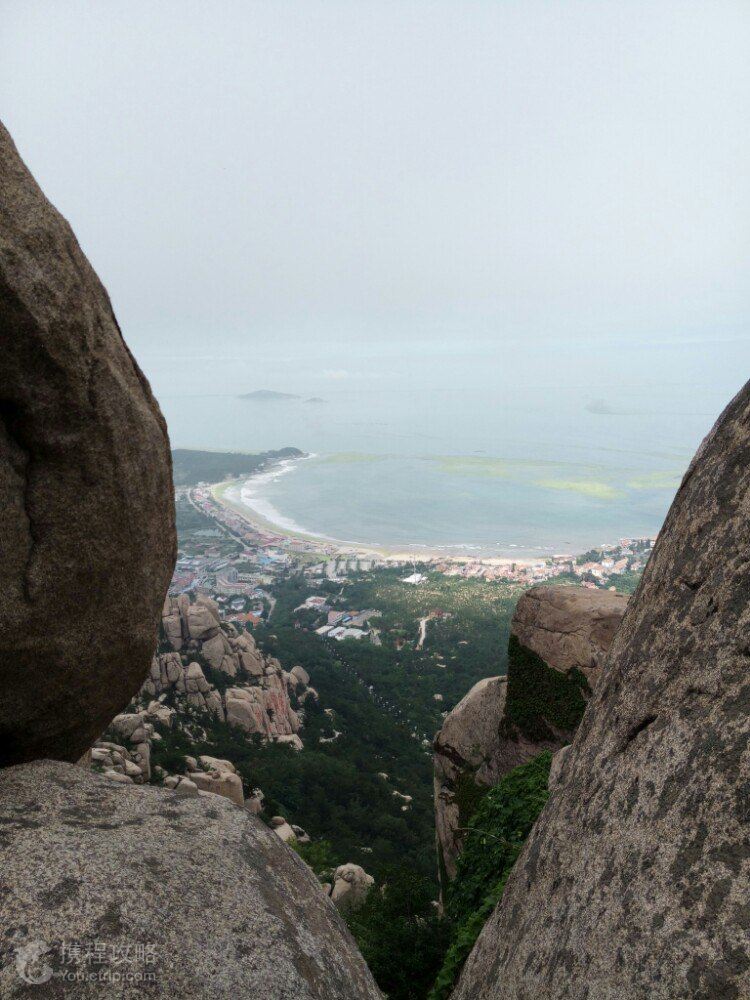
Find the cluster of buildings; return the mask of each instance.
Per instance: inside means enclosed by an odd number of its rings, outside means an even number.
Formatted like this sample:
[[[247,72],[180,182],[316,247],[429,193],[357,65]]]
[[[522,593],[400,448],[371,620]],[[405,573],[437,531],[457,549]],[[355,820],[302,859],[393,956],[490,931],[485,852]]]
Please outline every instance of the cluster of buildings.
[[[301,571],[311,585],[342,582],[352,573],[367,572],[383,567],[411,569],[401,582],[415,587],[425,583],[429,571],[466,579],[509,581],[526,586],[569,574],[585,586],[604,587],[613,575],[643,570],[655,538],[623,538],[615,545],[603,545],[582,556],[559,554],[534,560],[493,558],[460,559],[377,556],[371,553],[341,550],[337,545],[279,534],[253,523],[231,507],[216,500],[208,486],[203,485],[180,491],[177,497],[214,523],[190,533],[191,544],[183,545],[169,593],[174,594],[192,592],[209,595],[226,607],[225,612],[253,623],[274,607],[268,589],[278,574],[290,570]],[[327,615],[327,621],[316,630],[321,636],[336,639],[369,637],[377,642],[377,632],[368,624],[378,611],[339,611],[328,605],[329,597],[310,597],[303,607]]]
[[[187,593],[209,596],[222,608],[222,618],[242,624],[257,624],[266,616],[275,601],[266,588],[273,582],[276,568],[289,565],[291,559],[282,549],[276,550],[271,545],[259,546],[254,537],[240,539],[230,525],[225,524],[218,514],[225,510],[214,503],[209,491],[201,489],[178,491],[177,503],[189,504],[223,527],[180,530],[180,551],[169,590],[171,596]]]
[[[315,595],[307,598],[304,603],[295,608],[295,613],[307,611],[314,612],[319,622],[321,616],[327,616],[324,624],[318,626],[314,631],[322,637],[339,641],[346,639],[362,639],[368,636],[375,644],[379,644],[379,634],[369,623],[371,619],[381,617],[382,613],[375,609],[367,609],[362,611],[334,609],[329,602],[330,598]]]
[[[524,585],[540,583],[566,574],[577,578],[582,585],[594,588],[606,583],[610,577],[627,572],[638,572],[643,569],[656,539],[649,537],[632,539],[624,538],[615,545],[603,545],[582,557],[569,554],[557,554],[545,559],[518,562],[496,559],[479,559],[458,563],[454,561],[435,564],[432,568],[449,576],[455,576],[467,579],[508,580]]]
[[[326,616],[326,622],[313,630],[320,636],[339,641],[345,639],[360,639],[368,637],[374,642],[378,643],[378,632],[368,624],[372,618],[382,617],[382,613],[375,609],[368,609],[361,611],[341,609],[334,609],[329,603],[329,598],[318,596],[312,596],[307,598],[305,602],[294,609],[296,613],[306,611],[314,612],[318,622],[322,616]]]

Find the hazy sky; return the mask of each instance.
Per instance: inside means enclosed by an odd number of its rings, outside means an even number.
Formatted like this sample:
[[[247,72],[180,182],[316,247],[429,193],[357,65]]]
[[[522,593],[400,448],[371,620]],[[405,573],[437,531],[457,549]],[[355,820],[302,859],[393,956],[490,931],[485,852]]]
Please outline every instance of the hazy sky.
[[[69,220],[108,289],[127,338],[146,369],[163,385],[166,371],[193,385],[195,372],[217,381],[232,360],[250,389],[295,355],[316,382],[441,356],[474,355],[521,377],[542,369],[550,378],[591,363],[595,377],[616,378],[619,365],[729,388],[750,376],[750,3],[652,0],[450,0],[199,2],[180,0],[0,0],[0,114],[46,193]]]

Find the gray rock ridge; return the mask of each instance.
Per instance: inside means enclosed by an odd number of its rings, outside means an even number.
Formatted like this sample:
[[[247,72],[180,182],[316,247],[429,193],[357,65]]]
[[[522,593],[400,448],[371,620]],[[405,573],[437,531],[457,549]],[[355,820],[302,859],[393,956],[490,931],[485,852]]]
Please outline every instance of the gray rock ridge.
[[[651,1000],[743,1000],[750,995],[750,909],[746,903],[750,870],[750,390],[750,382],[735,397],[700,448],[676,496],[643,577],[605,661],[601,677],[551,795],[509,879],[502,900],[480,936],[453,996],[459,1000],[647,998]]]
[[[0,609],[0,767],[41,756],[76,760],[139,688],[147,673],[154,646],[161,605],[172,573],[176,552],[171,461],[166,426],[148,384],[124,342],[106,292],[82,252],[69,225],[44,196],[21,159],[7,131],[0,125],[0,541],[3,600]]]
[[[310,870],[277,836],[247,811],[218,796],[185,797],[163,789],[122,784],[62,762],[40,761],[0,770],[0,864],[3,886],[0,909],[4,934],[0,948],[0,995],[11,1000],[29,996],[124,997],[148,996],[181,999],[253,997],[265,1000],[374,1000],[381,996],[345,925]],[[63,973],[153,975],[153,980],[65,982]],[[30,986],[21,974],[48,976],[42,985]],[[90,944],[99,944],[101,961],[90,959]],[[33,948],[43,948],[41,960],[33,961]],[[83,953],[70,955],[76,945]]]

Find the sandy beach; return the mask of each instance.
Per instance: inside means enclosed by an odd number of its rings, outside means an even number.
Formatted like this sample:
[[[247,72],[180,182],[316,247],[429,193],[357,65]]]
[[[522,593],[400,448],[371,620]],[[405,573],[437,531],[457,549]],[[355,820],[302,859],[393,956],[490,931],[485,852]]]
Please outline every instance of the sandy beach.
[[[347,541],[300,530],[283,523],[283,518],[270,516],[269,505],[261,504],[262,512],[246,498],[241,498],[242,485],[258,477],[247,477],[240,479],[233,479],[211,486],[211,493],[216,502],[227,508],[257,530],[277,536],[282,540],[303,542],[312,550],[332,557],[375,558],[400,562],[429,562],[438,561],[457,564],[478,563],[488,566],[529,566],[543,562],[544,558],[487,556],[460,550],[447,554],[442,548],[417,545],[410,547],[396,547]]]

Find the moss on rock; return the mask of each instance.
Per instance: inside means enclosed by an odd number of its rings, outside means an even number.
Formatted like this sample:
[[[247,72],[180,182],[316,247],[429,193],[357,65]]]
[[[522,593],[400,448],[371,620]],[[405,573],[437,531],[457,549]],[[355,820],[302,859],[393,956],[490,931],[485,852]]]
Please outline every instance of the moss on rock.
[[[590,688],[585,676],[575,668],[566,673],[553,669],[539,656],[520,643],[516,636],[510,635],[508,649],[508,689],[503,724],[505,735],[512,735],[514,728],[528,739],[537,742],[557,739],[560,733],[571,734],[575,731],[584,713]]]

